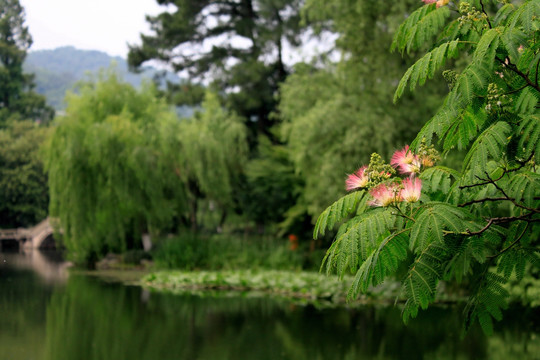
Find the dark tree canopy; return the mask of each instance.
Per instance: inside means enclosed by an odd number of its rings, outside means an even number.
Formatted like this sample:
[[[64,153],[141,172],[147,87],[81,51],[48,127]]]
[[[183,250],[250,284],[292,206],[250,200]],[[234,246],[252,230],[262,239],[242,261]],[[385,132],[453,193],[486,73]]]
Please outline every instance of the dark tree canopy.
[[[177,71],[186,71],[193,81],[205,78],[210,78],[220,85],[221,89],[227,92],[230,104],[235,111],[258,125],[260,130],[266,130],[270,123],[267,115],[275,108],[275,95],[279,83],[285,79],[287,72],[283,59],[283,49],[286,44],[298,45],[300,36],[299,15],[300,0],[230,0],[226,1],[158,0],[159,4],[174,7],[174,11],[166,11],[154,17],[147,17],[153,31],[154,35],[141,35],[142,44],[131,45],[128,57],[129,64],[136,68],[148,60],[160,60],[170,65]]]
[[[26,54],[32,43],[32,39],[28,29],[24,24],[25,18],[24,10],[18,0],[0,0],[0,122],[9,116],[16,114],[23,118],[28,118],[36,120],[47,121],[53,117],[53,110],[45,104],[45,98],[33,92],[33,75],[23,74],[23,64]]]
[[[5,128],[0,129],[0,227],[7,228],[26,227],[35,225],[46,217],[49,199],[47,181],[47,176],[44,171],[40,148],[45,141],[49,128],[37,125],[31,121],[17,121],[9,123]]]

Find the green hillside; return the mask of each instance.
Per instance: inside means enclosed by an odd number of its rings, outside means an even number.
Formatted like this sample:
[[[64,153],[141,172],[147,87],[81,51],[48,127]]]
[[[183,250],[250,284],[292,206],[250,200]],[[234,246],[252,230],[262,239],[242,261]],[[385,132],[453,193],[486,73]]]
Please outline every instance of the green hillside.
[[[140,74],[135,74],[128,71],[127,61],[120,57],[113,57],[101,51],[89,50],[80,50],[70,46],[48,50],[41,50],[28,53],[25,63],[26,72],[35,74],[36,91],[46,96],[48,103],[59,111],[65,107],[64,100],[66,91],[72,89],[76,82],[96,73],[103,68],[108,68],[113,64],[126,82],[138,87],[143,79],[151,79],[162,72],[150,67],[145,67]],[[162,83],[168,81],[177,83],[181,80],[174,74],[167,72]]]

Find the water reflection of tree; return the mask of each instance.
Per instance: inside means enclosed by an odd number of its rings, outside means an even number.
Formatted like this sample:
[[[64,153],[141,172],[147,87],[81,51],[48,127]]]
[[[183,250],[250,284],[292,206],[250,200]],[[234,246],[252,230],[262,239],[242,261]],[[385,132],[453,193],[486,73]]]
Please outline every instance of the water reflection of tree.
[[[100,283],[96,280],[80,277],[71,277],[65,290],[54,294],[47,310],[47,334],[46,359],[56,360],[69,359],[116,359],[217,359],[376,359],[476,359],[495,358],[488,351],[488,343],[482,333],[473,330],[463,342],[459,338],[461,324],[455,310],[435,309],[426,312],[406,328],[401,324],[399,308],[369,308],[354,310],[318,310],[268,299],[244,297],[180,296],[153,294],[148,298],[142,296],[139,288]]]
[[[45,332],[44,328],[45,318],[44,310],[53,290],[49,287],[44,287],[40,278],[30,270],[14,270],[10,267],[0,265],[0,359],[41,359],[45,340]],[[0,262],[7,261],[4,254],[0,254]]]

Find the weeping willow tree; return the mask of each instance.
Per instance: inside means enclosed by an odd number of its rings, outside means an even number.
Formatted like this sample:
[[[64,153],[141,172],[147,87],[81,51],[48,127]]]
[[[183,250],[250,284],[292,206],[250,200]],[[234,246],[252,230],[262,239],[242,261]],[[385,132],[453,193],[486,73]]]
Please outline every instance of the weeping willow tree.
[[[247,151],[246,130],[240,119],[222,108],[216,95],[209,92],[201,110],[191,118],[179,120],[175,113],[161,100],[157,98],[155,89],[149,85],[138,91],[112,74],[100,76],[98,81],[81,84],[80,95],[70,94],[67,99],[68,105],[65,116],[57,119],[47,149],[47,166],[50,190],[50,216],[59,218],[65,244],[70,255],[74,261],[91,263],[107,252],[121,252],[139,245],[141,233],[157,234],[177,230],[186,224],[197,228],[197,203],[203,199],[214,202],[224,215],[233,204],[232,185],[241,171]]]
[[[520,281],[531,268],[540,269],[540,175],[538,167],[540,160],[540,89],[539,78],[540,54],[540,2],[536,0],[513,2],[490,1],[491,9],[481,0],[466,1],[424,0],[427,4],[412,13],[403,23],[394,37],[393,48],[402,52],[429,47],[429,51],[405,72],[395,92],[395,101],[403,96],[407,88],[414,90],[443,69],[451,58],[461,58],[467,65],[460,71],[444,70],[450,89],[442,106],[420,131],[411,146],[395,153],[390,162],[403,176],[392,176],[396,171],[375,154],[369,164],[348,177],[347,188],[355,191],[340,199],[321,214],[315,229],[315,237],[334,227],[338,228],[337,236],[326,257],[326,269],[343,274],[350,271],[356,274],[350,292],[352,297],[396,274],[399,267],[408,265],[408,271],[401,278],[405,304],[402,317],[406,321],[436,300],[441,280],[462,283],[468,294],[464,325],[467,329],[476,320],[488,334],[492,331],[492,319],[501,319],[509,295],[505,285],[510,279]],[[436,165],[437,155],[434,145],[445,155],[464,150],[466,154],[460,170]]]
[[[230,112],[222,106],[216,93],[208,91],[203,102],[201,111],[197,112],[192,118],[182,120],[179,127],[178,138],[181,145],[181,169],[179,175],[187,186],[189,196],[191,228],[197,229],[198,224],[197,220],[198,200],[204,199],[220,210],[221,214],[218,226],[222,226],[226,218],[227,211],[234,206],[235,198],[233,194],[234,185],[239,182],[247,157],[248,150],[246,128],[241,118],[235,114]]]
[[[53,133],[48,144],[46,164],[49,177],[50,195],[50,215],[60,220],[64,243],[72,259],[78,262],[92,262],[108,251],[122,251],[137,244],[142,232],[155,232],[168,227],[174,214],[182,211],[185,201],[185,190],[177,174],[178,158],[175,153],[179,147],[177,139],[178,121],[175,115],[166,104],[157,98],[155,89],[148,86],[138,91],[128,84],[122,82],[113,74],[101,75],[98,81],[81,84],[80,95],[70,94],[67,99],[66,115],[55,120]]]

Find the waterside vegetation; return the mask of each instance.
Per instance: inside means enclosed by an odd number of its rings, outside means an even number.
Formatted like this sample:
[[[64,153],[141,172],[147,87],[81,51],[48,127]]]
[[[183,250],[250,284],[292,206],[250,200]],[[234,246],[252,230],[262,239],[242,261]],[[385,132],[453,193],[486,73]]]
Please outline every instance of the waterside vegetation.
[[[65,113],[52,119],[52,111],[33,90],[32,76],[24,74],[22,65],[31,41],[19,0],[0,0],[0,145],[1,226],[18,227],[45,215],[44,205],[49,200],[48,215],[58,220],[57,240],[75,264],[92,268],[110,253],[121,254],[125,263],[138,264],[142,261],[162,269],[181,269],[186,272],[159,272],[145,278],[147,286],[170,288],[211,288],[246,289],[319,299],[371,296],[384,282],[395,298],[404,299],[403,319],[407,321],[451,294],[467,301],[464,318],[465,330],[478,322],[487,334],[517,293],[524,303],[533,307],[540,273],[540,104],[540,2],[536,0],[423,0],[349,2],[344,0],[226,1],[205,6],[194,0],[158,1],[175,7],[149,19],[153,33],[130,47],[128,62],[136,69],[153,59],[191,75],[192,84],[171,84],[166,90],[148,82],[136,90],[112,69],[104,70],[67,93]],[[284,44],[297,45],[329,32],[337,38],[329,52],[290,66],[284,62]],[[233,42],[190,56],[180,50],[218,38],[227,32],[250,40],[250,46],[240,48]],[[317,270],[321,262],[329,274],[335,273],[346,282],[305,272]],[[198,110],[186,117],[179,117],[175,108],[186,104]],[[224,28],[221,15],[231,17]]]

